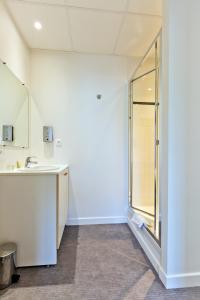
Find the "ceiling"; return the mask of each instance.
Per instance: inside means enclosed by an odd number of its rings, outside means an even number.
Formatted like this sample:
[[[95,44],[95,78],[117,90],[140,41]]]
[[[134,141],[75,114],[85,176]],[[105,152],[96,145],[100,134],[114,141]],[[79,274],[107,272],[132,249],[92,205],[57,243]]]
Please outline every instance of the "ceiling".
[[[31,48],[48,49],[101,54],[110,54],[128,56],[143,56],[160,29],[162,20],[161,15],[162,8],[161,5],[161,0],[5,0],[8,9],[22,36],[29,46]],[[35,21],[41,22],[43,27],[41,31],[36,30],[33,25]]]

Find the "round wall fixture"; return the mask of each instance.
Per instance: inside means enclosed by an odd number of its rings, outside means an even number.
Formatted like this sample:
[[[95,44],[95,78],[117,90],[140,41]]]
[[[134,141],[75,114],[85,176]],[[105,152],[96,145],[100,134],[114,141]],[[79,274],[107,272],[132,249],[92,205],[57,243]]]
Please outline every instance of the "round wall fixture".
[[[96,98],[99,100],[103,99],[102,98],[102,95],[101,94],[97,94]]]

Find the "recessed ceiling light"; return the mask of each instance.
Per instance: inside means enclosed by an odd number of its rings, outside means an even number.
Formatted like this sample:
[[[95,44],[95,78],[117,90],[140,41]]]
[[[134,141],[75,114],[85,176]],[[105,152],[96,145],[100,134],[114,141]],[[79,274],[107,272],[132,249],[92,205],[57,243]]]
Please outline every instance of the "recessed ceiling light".
[[[34,24],[35,29],[37,30],[41,30],[42,28],[42,24],[38,21],[37,20]]]
[[[148,88],[148,91],[152,91],[152,88]]]

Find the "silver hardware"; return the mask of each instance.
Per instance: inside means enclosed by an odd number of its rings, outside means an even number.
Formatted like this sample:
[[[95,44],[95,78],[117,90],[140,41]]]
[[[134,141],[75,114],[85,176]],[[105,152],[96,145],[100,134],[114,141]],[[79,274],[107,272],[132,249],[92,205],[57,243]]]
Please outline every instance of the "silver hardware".
[[[14,139],[14,127],[11,125],[3,125],[2,130],[3,133],[2,140],[6,142],[12,142]]]
[[[13,283],[14,276],[18,278],[15,279],[19,279],[19,275],[16,274],[15,262],[16,256],[17,247],[15,243],[9,243],[1,245],[0,246],[0,290],[7,288],[7,287]]]
[[[53,127],[49,126],[43,126],[43,142],[49,143],[53,142]]]
[[[30,168],[30,165],[32,164],[36,164],[39,162],[33,161],[32,162],[32,158],[37,158],[34,156],[30,157],[27,157],[25,161],[25,166],[26,168]]]

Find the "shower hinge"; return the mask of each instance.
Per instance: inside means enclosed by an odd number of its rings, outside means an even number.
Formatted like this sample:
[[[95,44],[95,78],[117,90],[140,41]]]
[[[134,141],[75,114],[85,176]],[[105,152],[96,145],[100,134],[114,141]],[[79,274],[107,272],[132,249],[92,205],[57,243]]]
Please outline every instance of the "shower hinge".
[[[156,140],[156,146],[160,145],[159,144],[159,140]]]

